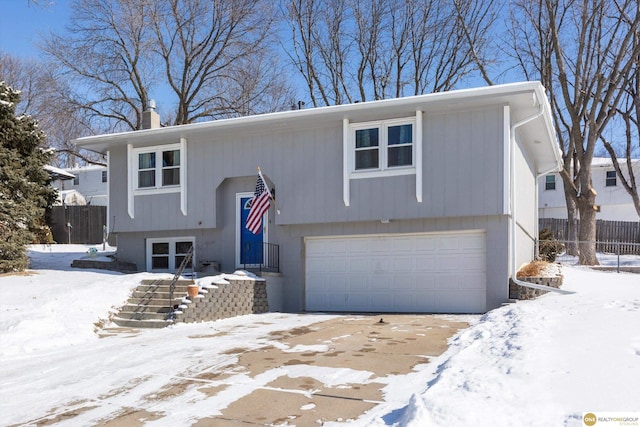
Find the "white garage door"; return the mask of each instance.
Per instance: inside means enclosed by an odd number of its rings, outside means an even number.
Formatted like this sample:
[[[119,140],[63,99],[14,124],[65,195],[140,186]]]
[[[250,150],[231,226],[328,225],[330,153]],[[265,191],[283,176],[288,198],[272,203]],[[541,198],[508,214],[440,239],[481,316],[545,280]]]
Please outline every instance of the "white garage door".
[[[462,232],[326,237],[305,239],[306,311],[391,312],[476,313],[485,311],[486,269],[486,240],[484,231],[467,231]]]

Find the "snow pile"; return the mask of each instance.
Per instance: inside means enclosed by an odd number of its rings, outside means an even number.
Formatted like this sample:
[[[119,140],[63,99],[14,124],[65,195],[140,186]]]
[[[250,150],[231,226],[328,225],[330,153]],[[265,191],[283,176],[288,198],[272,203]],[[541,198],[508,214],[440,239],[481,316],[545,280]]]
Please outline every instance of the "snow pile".
[[[439,363],[436,374],[423,391],[416,393],[393,425],[404,426],[497,426],[582,425],[582,413],[587,412],[610,411],[639,411],[640,375],[640,279],[639,275],[596,272],[586,269],[564,268],[565,288],[577,292],[571,295],[548,294],[535,300],[521,302],[489,312],[474,326],[458,334],[452,341],[449,350],[432,363]]]

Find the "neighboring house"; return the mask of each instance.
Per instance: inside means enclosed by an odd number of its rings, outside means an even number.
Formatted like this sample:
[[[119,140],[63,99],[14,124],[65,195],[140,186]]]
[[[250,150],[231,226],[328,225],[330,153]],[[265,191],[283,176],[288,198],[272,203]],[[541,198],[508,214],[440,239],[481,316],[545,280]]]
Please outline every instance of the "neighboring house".
[[[73,180],[63,179],[55,179],[51,184],[59,190],[61,194],[73,190],[83,196],[87,205],[107,206],[108,202],[108,172],[106,166],[91,165],[93,166],[86,166],[62,169],[63,171],[73,176]]]
[[[597,193],[596,203],[600,210],[597,214],[597,219],[615,221],[638,221],[638,216],[630,196],[621,183],[610,158],[595,157],[592,162],[592,185]],[[539,177],[539,218],[556,218],[567,219],[567,213],[563,182],[558,172]],[[640,179],[640,159],[632,159],[632,166],[636,179]],[[628,178],[628,169],[625,161],[620,160],[620,164],[623,175]]]
[[[254,262],[241,248],[252,239],[279,245],[283,308],[288,311],[419,312],[482,313],[507,301],[509,280],[521,265],[533,260],[538,223],[536,203],[537,177],[559,170],[561,158],[544,88],[537,81],[401,98],[277,113],[82,138],[74,141],[80,147],[109,155],[109,228],[118,234],[118,260],[135,262],[141,270],[173,271],[193,245],[196,267],[215,260],[225,272]],[[257,237],[247,233],[243,223],[255,188],[258,165],[275,194],[280,214],[272,207],[265,217],[263,231]]]

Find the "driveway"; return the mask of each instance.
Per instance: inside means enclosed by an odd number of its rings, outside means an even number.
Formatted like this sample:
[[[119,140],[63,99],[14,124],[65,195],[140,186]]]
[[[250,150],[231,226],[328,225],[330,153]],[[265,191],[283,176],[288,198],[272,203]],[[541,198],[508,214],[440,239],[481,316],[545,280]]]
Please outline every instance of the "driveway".
[[[447,347],[447,340],[459,330],[468,327],[467,323],[456,320],[456,316],[416,315],[384,315],[341,316],[307,326],[269,333],[269,344],[261,348],[248,350],[240,341],[237,347],[224,352],[237,357],[234,366],[203,366],[199,374],[177,380],[169,387],[159,391],[155,397],[158,401],[176,396],[195,386],[199,392],[211,397],[233,400],[218,416],[201,418],[192,426],[205,427],[248,425],[292,425],[303,426],[320,425],[328,421],[346,421],[354,419],[387,399],[383,392],[387,378],[412,374],[416,365],[428,363],[429,358],[440,355]],[[159,419],[163,416],[143,410],[133,410],[102,424],[109,427],[142,425],[141,421]],[[247,387],[256,387],[253,391],[234,401],[230,389],[238,386],[238,374],[244,374]],[[215,340],[214,336],[194,338]],[[335,381],[328,380],[333,374]]]
[[[193,426],[204,427],[256,425],[316,426],[329,422],[346,422],[357,418],[378,405],[385,405],[377,411],[391,410],[404,406],[414,392],[423,388],[432,373],[428,361],[446,351],[448,339],[459,330],[467,327],[468,316],[412,315],[339,315],[270,313],[232,318],[216,322],[177,325],[171,328],[147,330],[119,328],[99,330],[100,339],[75,346],[67,350],[37,353],[16,359],[19,369],[12,368],[14,362],[4,365],[4,384],[22,399],[3,401],[15,421],[0,426],[70,426],[85,425],[114,427],[163,426]],[[24,401],[32,405],[35,411],[16,416],[17,407]]]

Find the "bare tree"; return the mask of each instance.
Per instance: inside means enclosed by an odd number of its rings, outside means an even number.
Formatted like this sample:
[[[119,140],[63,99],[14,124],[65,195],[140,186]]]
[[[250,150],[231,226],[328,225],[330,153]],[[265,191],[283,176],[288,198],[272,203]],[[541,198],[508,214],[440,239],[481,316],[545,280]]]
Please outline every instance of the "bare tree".
[[[97,119],[101,119],[110,124],[112,130],[131,130],[140,129],[142,121],[142,112],[149,102],[149,95],[157,68],[152,59],[150,22],[148,18],[151,14],[151,0],[76,0],[72,5],[73,12],[67,29],[68,35],[52,34],[42,41],[42,50],[60,66],[71,85],[77,89],[74,98],[78,107]]]
[[[164,71],[164,78],[178,100],[175,113],[175,124],[185,124],[204,119],[209,119],[240,112],[254,112],[257,98],[267,90],[270,83],[275,83],[280,73],[273,73],[278,69],[270,69],[272,64],[264,60],[274,25],[274,14],[270,3],[260,0],[166,0],[157,2],[152,17],[155,39],[155,49],[161,58]],[[241,77],[246,74],[247,66],[254,75],[253,85],[246,86],[247,80]]]
[[[53,34],[43,42],[42,48],[61,68],[72,86],[78,90],[72,96],[77,108],[85,112],[104,130],[136,130],[141,128],[143,111],[155,93],[159,98],[168,93],[171,99],[161,104],[160,109],[177,124],[233,115],[243,111],[256,111],[272,103],[257,102],[261,94],[270,93],[275,97],[275,87],[287,88],[276,61],[266,61],[274,25],[270,2],[262,0],[75,0],[72,6],[73,14],[65,35]],[[246,85],[246,79],[238,78],[249,68],[260,77],[251,85]],[[284,88],[280,97],[290,96]],[[254,103],[248,109],[246,102]],[[253,92],[244,93],[244,88]]]
[[[598,263],[595,252],[596,193],[591,184],[591,164],[597,143],[610,121],[624,93],[621,89],[626,86],[640,47],[632,42],[640,24],[640,17],[637,0],[589,0],[575,1],[541,0],[521,0],[512,4],[512,26],[515,56],[526,77],[539,78],[546,87],[550,97],[554,119],[558,129],[558,139],[563,152],[564,167],[561,173],[564,185],[569,221],[573,223],[579,212],[580,224],[578,232],[580,264],[594,265]]]
[[[293,49],[287,53],[307,85],[307,92],[314,106],[338,104],[360,100],[377,99],[453,89],[466,75],[483,70],[481,74],[487,73],[485,68],[492,60],[487,57],[489,41],[487,34],[497,17],[496,2],[488,1],[457,0],[451,3],[435,1],[408,0],[401,2],[390,0],[288,0],[286,18],[291,30]]]
[[[80,160],[84,162],[102,164],[103,160],[93,153],[85,152],[79,152],[77,148],[70,143],[70,139],[91,134],[91,127],[89,122],[75,106],[73,101],[68,97],[72,92],[66,83],[55,74],[55,69],[46,64],[33,60],[19,58],[0,51],[0,80],[5,80],[8,84],[21,91],[21,101],[16,110],[17,114],[28,114],[38,121],[39,126],[45,133],[44,142],[48,148],[54,148],[56,154],[52,160],[55,165],[62,167],[71,167]]]
[[[638,181],[640,177],[640,167],[634,168],[634,159],[640,152],[640,52],[635,59],[631,76],[625,89],[624,98],[617,110],[618,115],[623,123],[624,135],[624,143],[619,147],[601,134],[601,139],[605,148],[611,157],[617,176],[625,189],[632,199],[636,212],[640,218],[640,199],[638,191]],[[640,31],[635,34],[635,44],[640,43]],[[621,162],[625,164],[626,171],[620,166]]]

